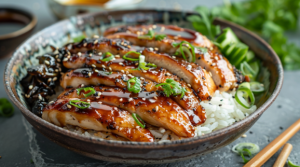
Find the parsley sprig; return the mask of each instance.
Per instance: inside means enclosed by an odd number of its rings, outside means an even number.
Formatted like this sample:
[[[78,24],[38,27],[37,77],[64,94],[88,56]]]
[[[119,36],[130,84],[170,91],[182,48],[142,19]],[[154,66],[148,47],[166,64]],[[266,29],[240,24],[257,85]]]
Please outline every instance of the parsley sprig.
[[[156,87],[162,86],[163,90],[167,97],[171,96],[169,95],[175,95],[173,96],[177,95],[181,94],[181,95],[180,99],[181,98],[183,97],[186,91],[186,89],[180,85],[181,84],[177,82],[172,79],[166,79],[166,82],[164,83],[157,84]]]

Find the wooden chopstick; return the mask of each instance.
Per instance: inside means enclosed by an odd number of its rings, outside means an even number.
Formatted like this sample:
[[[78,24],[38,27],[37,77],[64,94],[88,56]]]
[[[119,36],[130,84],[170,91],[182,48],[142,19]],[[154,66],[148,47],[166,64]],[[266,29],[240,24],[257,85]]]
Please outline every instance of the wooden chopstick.
[[[244,167],[259,167],[263,165],[266,161],[280,149],[290,138],[300,130],[300,119],[299,119],[281,134],[270,143],[255,156],[246,164],[245,163]]]
[[[289,156],[292,150],[293,146],[291,145],[292,144],[286,143],[283,148],[281,152],[273,166],[274,167],[284,167],[285,164],[287,159]]]

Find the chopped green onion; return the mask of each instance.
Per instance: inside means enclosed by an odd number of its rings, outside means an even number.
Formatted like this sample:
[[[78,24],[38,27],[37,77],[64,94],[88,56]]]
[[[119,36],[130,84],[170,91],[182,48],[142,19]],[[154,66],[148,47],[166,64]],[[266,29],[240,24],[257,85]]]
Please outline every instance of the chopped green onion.
[[[140,127],[145,128],[146,126],[145,122],[142,120],[140,116],[135,113],[132,113],[132,116],[136,122]]]
[[[204,47],[194,47],[200,50],[202,52],[200,53],[204,53],[203,54],[208,52],[208,49]]]
[[[0,116],[9,117],[13,115],[14,113],[14,109],[11,103],[5,98],[0,98]]]
[[[104,62],[112,60],[114,57],[115,56],[111,53],[109,52],[107,52],[103,55],[102,59],[103,58],[102,60],[100,61],[106,61]],[[110,56],[108,57],[106,57],[108,55]],[[103,57],[105,57],[107,58],[105,58]]]
[[[81,35],[73,38],[73,42],[77,43],[82,41],[82,40],[86,38],[84,35]]]
[[[250,89],[250,83],[248,82],[243,82],[243,83],[239,85],[239,88],[245,87],[249,89]]]
[[[78,100],[73,100],[69,101],[69,104],[74,106],[80,109],[85,109],[89,107],[90,105],[90,103]]]
[[[154,64],[150,63],[146,63],[145,60],[145,56],[141,55],[140,54],[139,61],[139,65],[137,69],[137,70],[144,69],[142,70],[147,70],[151,68],[152,67],[156,68],[157,66]],[[149,66],[151,67],[146,67]]]
[[[260,150],[259,146],[253,143],[238,143],[240,144],[235,144],[237,145],[233,146],[232,151],[238,154],[240,154],[242,151],[245,155],[251,156],[251,154],[255,154],[259,152]],[[243,151],[243,149],[247,149],[249,151],[243,152]]]
[[[80,95],[80,93],[83,89],[85,91],[83,92],[91,91],[88,93],[83,95],[86,97],[90,96],[96,93],[95,89],[91,87],[86,87],[84,88],[80,88],[76,89],[77,91],[77,95]]]
[[[244,157],[244,154],[243,152],[248,152],[246,153],[251,154],[248,156],[252,156],[250,151],[247,149],[243,149],[243,151],[242,153],[241,151],[240,154],[244,162],[245,165],[248,161],[249,163],[249,160]]]
[[[134,51],[130,51],[128,52],[124,55],[123,54],[123,59],[131,61],[137,61],[140,59],[131,58],[125,57],[132,53],[137,54],[138,54],[140,57],[141,53]]]
[[[153,30],[149,30],[147,34],[139,36],[137,37],[140,39],[146,39],[150,40],[154,38],[154,31]]]
[[[239,87],[235,94],[235,99],[239,105],[240,104],[243,107],[247,109],[249,109],[253,106],[255,102],[255,98],[252,92],[249,88],[245,87]]]
[[[288,166],[291,167],[300,167],[300,166],[295,164],[289,160],[288,161]]]
[[[264,92],[265,89],[264,88],[263,84],[258,82],[250,82],[250,90],[255,93],[259,93]]]
[[[191,62],[195,62],[196,58],[195,53],[195,47],[193,45],[186,41],[183,41],[179,43],[175,43],[171,44],[174,46],[172,47],[176,47],[180,46],[179,47],[176,51],[175,55],[178,55],[179,53],[180,52],[183,57],[184,60],[187,60],[185,53],[189,54],[188,55],[188,61]],[[188,46],[186,46],[182,44],[187,44],[190,48],[186,47]],[[191,52],[190,50],[191,49]]]
[[[159,34],[155,36],[155,40],[159,41],[163,40],[166,36],[165,34]]]
[[[240,68],[243,75],[248,76],[253,79],[255,79],[257,75],[257,72],[253,70],[251,66],[245,61],[244,62],[240,64]]]
[[[135,77],[133,78],[132,78],[127,81],[127,85],[128,91],[135,93],[139,93],[141,90],[141,82],[139,78]],[[131,87],[131,83],[134,83],[133,87],[132,85]]]
[[[167,97],[171,96],[169,95],[175,95],[173,96],[177,95],[181,94],[181,95],[180,99],[181,98],[183,97],[186,91],[187,90],[183,87],[177,82],[172,79],[166,79],[166,82],[164,83],[157,84],[156,87],[161,86],[162,86],[163,90]]]

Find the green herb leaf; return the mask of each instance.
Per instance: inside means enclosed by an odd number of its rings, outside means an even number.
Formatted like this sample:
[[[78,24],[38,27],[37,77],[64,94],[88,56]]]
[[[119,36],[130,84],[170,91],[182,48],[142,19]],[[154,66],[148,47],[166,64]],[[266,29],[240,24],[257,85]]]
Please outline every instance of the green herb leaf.
[[[82,41],[82,40],[86,38],[84,35],[81,35],[73,38],[73,42],[77,43]]]
[[[0,98],[0,116],[9,117],[13,115],[14,113],[14,109],[11,103],[5,98]]]
[[[89,107],[90,105],[90,103],[78,100],[73,100],[69,101],[69,104],[74,106],[80,109],[85,109]]]
[[[80,93],[83,89],[84,91],[85,92],[89,91],[89,93],[83,95],[86,97],[90,96],[96,93],[95,89],[91,87],[86,87],[84,88],[80,88],[76,89],[77,91],[77,95],[80,95]]]
[[[114,55],[112,53],[108,52],[106,52],[103,56],[101,60],[101,61],[105,61],[104,62],[112,60],[114,57]]]
[[[135,121],[140,127],[145,128],[146,126],[145,122],[144,122],[138,114],[134,113],[132,113],[132,117],[133,117]]]
[[[180,99],[181,98],[183,97],[186,91],[187,90],[183,87],[177,82],[172,79],[166,79],[166,82],[164,83],[157,84],[156,87],[162,86],[163,90],[167,97],[169,97],[171,95],[175,96],[181,94],[181,95]]]
[[[141,54],[141,53],[134,51],[131,51],[127,52],[124,56],[123,54],[123,59],[131,61],[138,61],[139,59],[126,57],[129,55],[133,53],[138,55],[139,57]]]
[[[135,77],[133,78],[132,78],[127,81],[127,85],[128,91],[135,93],[139,93],[141,90],[141,82],[139,78]],[[134,83],[132,87],[131,83]]]
[[[166,36],[165,34],[157,34],[159,35],[155,35],[155,40],[159,41],[163,40]]]
[[[295,164],[289,160],[288,161],[288,166],[291,167],[300,167],[300,166]]]

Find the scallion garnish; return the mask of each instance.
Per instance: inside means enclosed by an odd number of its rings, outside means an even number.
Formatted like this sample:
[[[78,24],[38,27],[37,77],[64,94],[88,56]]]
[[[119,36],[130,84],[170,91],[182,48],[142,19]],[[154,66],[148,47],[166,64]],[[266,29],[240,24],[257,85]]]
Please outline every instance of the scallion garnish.
[[[140,57],[141,53],[134,51],[130,51],[128,52],[124,55],[123,54],[123,59],[131,61],[138,61],[139,59],[132,58],[126,57],[129,55],[133,53],[139,55]]]
[[[0,98],[0,116],[9,117],[13,115],[14,113],[14,109],[11,103],[5,98]]]
[[[155,40],[159,41],[163,40],[166,36],[165,34],[157,34],[159,35],[155,35]]]
[[[78,36],[73,38],[73,42],[77,43],[82,41],[82,40],[86,38],[84,35],[80,35]]]
[[[145,128],[146,126],[145,122],[142,120],[140,116],[135,113],[132,113],[132,116],[136,122],[140,127]]]
[[[238,144],[234,146],[233,145],[232,151],[240,155],[242,158],[245,164],[246,163],[249,161],[249,160],[244,157],[244,155],[251,157],[254,154],[258,153],[260,150],[259,146],[253,143],[240,143]]]
[[[141,82],[139,78],[135,77],[132,78],[127,81],[127,85],[128,91],[135,93],[139,93],[141,90]],[[134,83],[132,87],[131,83]]]
[[[300,166],[295,164],[289,160],[288,161],[288,166],[291,167],[300,167]]]
[[[149,30],[147,34],[139,36],[137,37],[140,39],[149,39],[149,40],[153,39],[154,35],[154,31],[153,30]]]
[[[251,66],[245,61],[240,64],[240,69],[243,75],[247,76],[251,78],[253,81],[256,77],[257,76],[257,72],[253,70]]]
[[[180,99],[181,98],[183,97],[186,91],[187,90],[183,87],[177,82],[172,79],[166,79],[166,82],[164,83],[157,84],[156,87],[161,86],[164,90],[164,92],[168,98],[171,95],[177,95],[181,94],[181,95]]]
[[[253,106],[255,102],[255,98],[251,90],[249,89],[251,88],[243,87],[240,86],[236,92],[235,95],[235,99],[239,105],[240,104],[243,107],[247,109],[249,109]]]
[[[110,52],[106,52],[103,56],[101,61],[106,61],[104,62],[112,60],[114,57],[115,56],[111,53]],[[108,57],[107,58],[107,56],[108,56]]]
[[[265,88],[264,90],[264,85],[262,83],[256,82],[250,82],[250,90],[255,93],[259,93],[264,92]]]
[[[95,89],[91,87],[86,87],[84,88],[79,88],[75,89],[77,90],[77,95],[80,95],[80,93],[83,89],[85,91],[83,92],[91,91],[88,93],[83,95],[86,97],[90,96],[96,93]]]
[[[143,70],[147,70],[151,68],[152,67],[156,68],[157,66],[154,64],[150,63],[146,63],[145,60],[145,56],[144,55],[140,55],[139,58],[139,64],[138,68],[134,69],[135,70],[141,70],[141,69]]]
[[[69,104],[74,106],[80,109],[85,109],[89,107],[90,105],[90,103],[78,100],[73,100],[69,101]]]
[[[193,45],[186,41],[183,41],[179,43],[172,43],[173,47],[178,47],[179,45],[179,47],[176,51],[175,56],[177,56],[180,52],[181,54],[182,55],[184,60],[187,60],[186,55],[187,53],[188,55],[188,61],[191,62],[195,62],[196,57],[195,54],[195,47]],[[185,45],[184,45],[182,44],[187,44]],[[189,46],[185,46],[187,45],[188,45]]]

